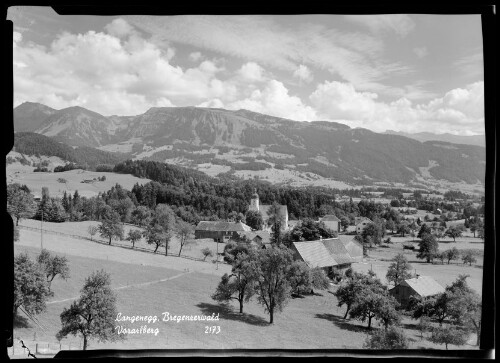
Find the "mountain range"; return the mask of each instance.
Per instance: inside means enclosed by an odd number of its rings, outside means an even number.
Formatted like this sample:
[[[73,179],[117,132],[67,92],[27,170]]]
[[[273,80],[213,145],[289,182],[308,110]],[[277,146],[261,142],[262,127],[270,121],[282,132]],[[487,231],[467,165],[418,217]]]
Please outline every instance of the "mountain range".
[[[481,146],[446,142],[441,140],[427,140],[422,142],[410,137],[388,133],[377,133],[361,128],[353,129],[346,125],[327,121],[300,122],[243,110],[233,111],[222,109],[190,107],[155,107],[142,114],[134,116],[105,116],[78,106],[57,110],[41,104],[25,102],[14,109],[14,132],[34,132],[74,147],[87,147],[118,153],[125,158],[167,162],[204,171],[209,174],[228,173],[242,177],[252,175],[262,178],[278,178],[288,175],[292,181],[301,178],[312,183],[324,179],[341,181],[353,185],[364,185],[376,183],[401,183],[408,184],[442,180],[455,183],[484,183],[485,165],[485,148]]]
[[[432,133],[428,132],[410,133],[400,132],[398,131],[388,130],[384,133],[388,134],[404,136],[410,138],[423,142],[428,141],[442,141],[452,143],[460,144],[475,145],[485,147],[485,135],[473,135],[469,136],[455,135],[449,133],[437,134]]]

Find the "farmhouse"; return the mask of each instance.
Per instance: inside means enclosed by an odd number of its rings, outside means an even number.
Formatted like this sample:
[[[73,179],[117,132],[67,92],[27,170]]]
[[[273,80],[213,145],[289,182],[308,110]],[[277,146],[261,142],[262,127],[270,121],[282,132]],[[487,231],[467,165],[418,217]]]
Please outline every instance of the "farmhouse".
[[[226,242],[230,239],[237,236],[237,232],[250,232],[251,228],[247,225],[241,222],[208,221],[200,221],[197,226],[195,230],[195,239],[210,238],[217,242]]]
[[[254,192],[250,203],[249,210],[252,210],[260,212],[263,218],[264,224],[264,229],[270,230],[268,224],[270,217],[269,213],[272,205],[266,205],[260,204],[258,193]],[[279,205],[279,211],[280,217],[282,221],[282,230],[288,230],[288,211],[286,205]]]
[[[267,231],[252,231],[248,232],[246,231],[244,232],[237,232],[238,237],[245,237],[249,239],[250,240],[250,244],[257,247],[265,247],[271,244],[271,236],[269,232]]]
[[[325,216],[319,219],[319,221],[323,222],[327,228],[331,229],[337,232],[341,231],[340,230],[340,219],[339,219],[334,215],[325,215]]]
[[[324,269],[328,274],[334,271],[343,271],[350,267],[357,260],[353,258],[344,244],[339,238],[331,238],[322,240],[299,242],[293,242],[294,259],[303,261],[311,268],[319,267]]]
[[[361,262],[363,259],[363,246],[352,237],[354,236],[344,235],[339,235],[338,237],[343,244],[352,259],[356,262]]]
[[[363,217],[356,217],[355,220],[356,232],[357,234],[361,234],[366,227],[372,222],[369,218]]]
[[[402,282],[389,290],[390,294],[404,307],[406,307],[410,301],[410,297],[413,296],[428,298],[444,292],[445,290],[442,286],[431,277],[429,276],[424,276],[416,275],[415,278],[408,279]]]

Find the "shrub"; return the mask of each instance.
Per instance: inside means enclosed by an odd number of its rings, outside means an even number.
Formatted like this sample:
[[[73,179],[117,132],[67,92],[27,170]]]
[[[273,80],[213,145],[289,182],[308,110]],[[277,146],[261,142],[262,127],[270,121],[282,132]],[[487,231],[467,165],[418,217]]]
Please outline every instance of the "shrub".
[[[402,329],[393,326],[385,330],[377,330],[367,338],[364,344],[364,348],[375,349],[408,349],[409,345],[408,339]]]

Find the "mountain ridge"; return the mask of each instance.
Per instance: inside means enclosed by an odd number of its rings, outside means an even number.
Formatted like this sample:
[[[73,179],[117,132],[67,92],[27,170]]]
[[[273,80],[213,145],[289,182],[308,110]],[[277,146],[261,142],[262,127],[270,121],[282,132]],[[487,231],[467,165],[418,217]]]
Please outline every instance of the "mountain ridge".
[[[470,184],[483,183],[485,168],[485,148],[477,145],[455,144],[444,144],[437,140],[422,142],[405,136],[380,133],[361,128],[353,128],[340,123],[324,121],[296,121],[245,110],[233,111],[229,110],[192,107],[153,107],[142,114],[131,116],[105,116],[78,106],[59,110],[50,111],[41,124],[38,120],[30,131],[48,136],[72,146],[84,146],[125,153],[133,158],[172,163],[197,169],[209,169],[212,174],[228,173],[247,178],[249,174],[270,178],[278,174],[297,175],[312,182],[321,178],[341,181],[358,185],[377,182],[394,183],[417,183],[442,180],[457,183],[463,182]],[[14,128],[21,121],[21,126],[26,127],[26,117],[22,112],[43,115],[43,105],[39,104],[40,111],[33,111],[37,107],[18,106],[14,113]]]

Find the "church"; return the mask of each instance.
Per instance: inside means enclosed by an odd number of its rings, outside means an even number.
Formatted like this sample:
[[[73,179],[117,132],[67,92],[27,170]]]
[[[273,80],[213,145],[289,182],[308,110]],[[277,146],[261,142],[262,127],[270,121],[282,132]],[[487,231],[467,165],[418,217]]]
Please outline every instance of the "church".
[[[257,211],[261,213],[264,223],[264,230],[271,230],[271,228],[268,224],[270,216],[268,214],[272,205],[268,205],[260,204],[259,197],[255,190],[250,202],[249,210]],[[282,230],[288,230],[288,210],[286,205],[279,205],[279,211],[281,218],[283,222],[282,226]]]

